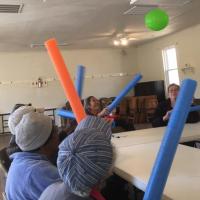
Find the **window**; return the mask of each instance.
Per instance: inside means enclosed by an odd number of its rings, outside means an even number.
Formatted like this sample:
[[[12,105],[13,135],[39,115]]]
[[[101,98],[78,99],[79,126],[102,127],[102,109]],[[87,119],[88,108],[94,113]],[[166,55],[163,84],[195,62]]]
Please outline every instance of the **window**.
[[[164,71],[166,83],[167,86],[172,83],[175,83],[179,85],[180,83],[178,71],[177,58],[176,53],[176,49],[173,45],[172,47],[166,48],[162,51],[163,59]]]

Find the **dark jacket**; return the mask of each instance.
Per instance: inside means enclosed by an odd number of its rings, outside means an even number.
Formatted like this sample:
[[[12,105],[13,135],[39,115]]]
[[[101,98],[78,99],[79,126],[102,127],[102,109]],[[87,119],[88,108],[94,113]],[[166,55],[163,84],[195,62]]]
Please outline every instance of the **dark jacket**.
[[[158,127],[167,126],[168,122],[169,121],[163,121],[163,118],[167,112],[168,111],[172,110],[174,108],[172,108],[170,99],[168,99],[165,101],[160,103],[157,108],[154,114],[152,121],[152,126],[154,127]],[[194,111],[189,113],[187,118],[186,123],[195,123],[199,121],[199,113],[196,111]]]

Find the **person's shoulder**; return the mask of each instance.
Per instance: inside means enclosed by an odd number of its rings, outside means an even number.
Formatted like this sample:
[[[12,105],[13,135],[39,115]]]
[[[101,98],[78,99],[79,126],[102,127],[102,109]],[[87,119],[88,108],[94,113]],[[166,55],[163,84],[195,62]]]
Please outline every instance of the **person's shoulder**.
[[[74,194],[68,191],[67,187],[64,182],[60,181],[57,181],[46,188],[43,192],[39,199],[40,200],[56,200],[60,199],[65,200],[92,200],[92,198],[88,197],[81,197]]]
[[[28,165],[29,171],[31,177],[38,177],[40,179],[41,177],[45,178],[43,177],[48,177],[50,179],[56,179],[60,178],[57,168],[52,163],[46,159],[42,159],[40,160],[36,159],[36,160],[33,159],[32,161],[31,159]]]
[[[57,168],[51,164],[48,164],[44,162],[43,164],[36,165],[29,169],[27,177],[30,185],[37,185],[38,187],[38,188],[42,189],[42,187],[46,188],[48,186],[60,180],[61,180],[58,172]]]
[[[46,160],[41,160],[39,161],[37,160],[33,163],[32,170],[34,170],[35,173],[48,173],[50,170],[50,172],[54,172],[58,173],[58,171],[56,167],[56,166],[53,165],[50,161]]]
[[[62,181],[58,181],[50,185],[44,190],[39,199],[40,200],[56,200],[60,199],[65,200],[70,200],[68,199],[72,200],[69,197],[69,192],[68,194],[67,189],[65,185]]]
[[[56,193],[63,194],[67,193],[67,190],[65,185],[63,181],[59,180],[61,181],[58,181],[48,186],[43,193],[45,194],[49,194],[53,192],[54,194]],[[43,196],[45,196],[44,194]]]

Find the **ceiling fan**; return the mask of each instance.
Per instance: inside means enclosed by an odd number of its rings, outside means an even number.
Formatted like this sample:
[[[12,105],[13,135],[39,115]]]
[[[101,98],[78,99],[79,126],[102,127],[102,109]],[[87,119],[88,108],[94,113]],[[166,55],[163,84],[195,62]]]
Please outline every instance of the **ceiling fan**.
[[[121,31],[115,31],[117,30],[113,31],[112,32],[98,35],[95,35],[83,38],[84,39],[77,39],[77,41],[82,41],[80,40],[89,41],[101,40],[108,39],[116,46],[127,46],[129,42],[131,42],[139,39],[140,35],[145,33],[149,32],[148,30],[144,31],[125,31],[127,30]]]
[[[78,38],[71,40],[68,42],[59,42],[58,45],[60,47],[65,47],[72,46],[79,43],[94,42],[98,40],[104,40],[108,39],[116,46],[120,46],[120,44],[123,46],[127,46],[129,42],[131,42],[137,40],[138,35],[148,32],[148,31],[128,31],[124,31],[116,32],[118,31],[114,31],[110,33],[108,33],[100,34]],[[30,46],[30,48],[34,49],[35,48],[41,48],[45,47],[44,43],[31,43]],[[116,42],[117,41],[119,42]]]

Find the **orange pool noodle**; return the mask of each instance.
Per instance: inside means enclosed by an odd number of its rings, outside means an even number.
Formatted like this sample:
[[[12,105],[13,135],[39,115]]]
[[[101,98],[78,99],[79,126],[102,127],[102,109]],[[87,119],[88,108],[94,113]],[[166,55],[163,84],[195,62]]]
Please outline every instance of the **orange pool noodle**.
[[[46,40],[45,45],[48,51],[48,53],[54,65],[56,71],[64,90],[66,96],[72,108],[74,114],[78,123],[87,116],[82,105],[79,97],[77,93],[72,80],[66,66],[61,54],[57,46],[56,40],[55,39],[51,39],[47,41]]]

